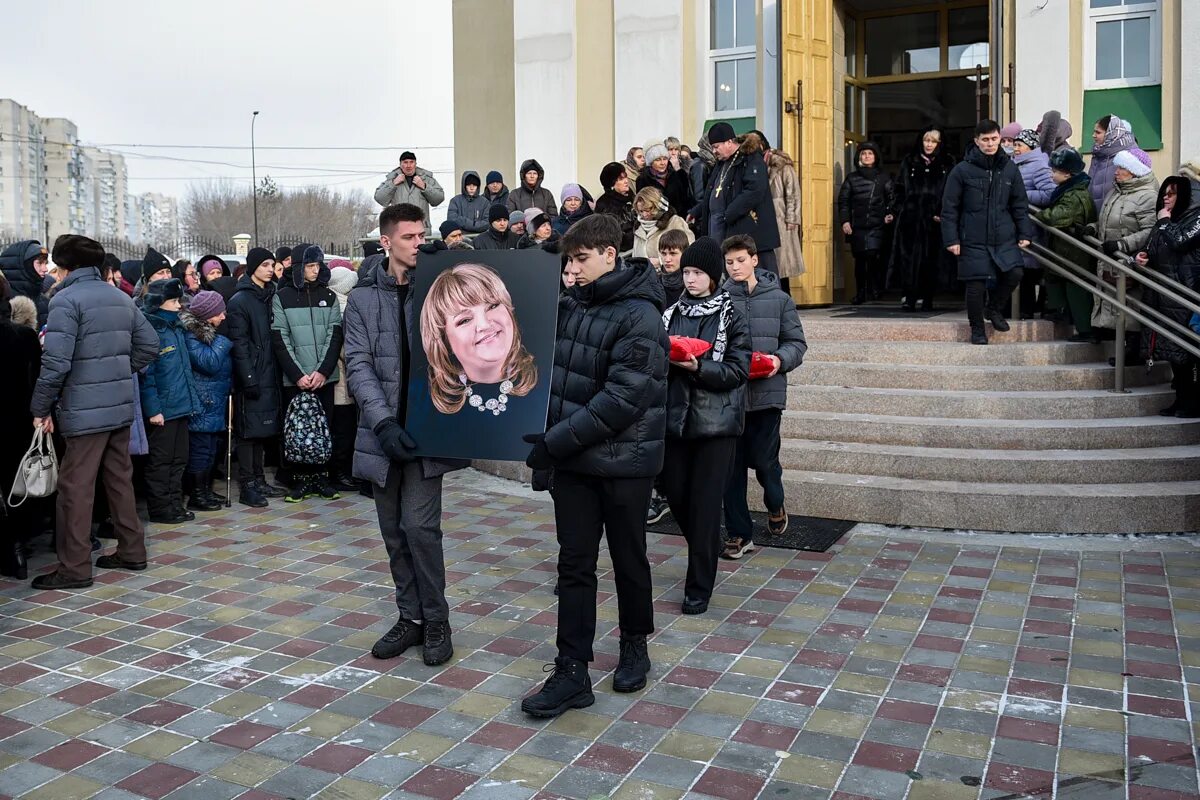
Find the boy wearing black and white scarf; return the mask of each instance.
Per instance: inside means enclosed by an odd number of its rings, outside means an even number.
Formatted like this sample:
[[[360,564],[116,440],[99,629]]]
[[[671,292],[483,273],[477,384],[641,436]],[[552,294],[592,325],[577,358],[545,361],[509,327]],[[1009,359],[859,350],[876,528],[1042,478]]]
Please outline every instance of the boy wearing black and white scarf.
[[[688,247],[680,259],[686,293],[663,314],[663,323],[669,335],[703,339],[713,346],[698,358],[690,355],[687,361],[672,361],[668,376],[666,456],[662,476],[664,489],[672,512],[688,542],[688,567],[682,611],[686,614],[705,613],[715,582],[718,556],[722,546],[720,535],[721,505],[738,437],[743,431],[746,387],[752,348],[747,321],[721,286],[724,260],[719,243],[704,236]]]

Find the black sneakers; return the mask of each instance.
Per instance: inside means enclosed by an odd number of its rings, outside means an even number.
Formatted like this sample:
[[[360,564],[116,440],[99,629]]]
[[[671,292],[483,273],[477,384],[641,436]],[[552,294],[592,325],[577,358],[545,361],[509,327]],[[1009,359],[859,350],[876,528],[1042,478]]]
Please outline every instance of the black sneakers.
[[[267,498],[281,498],[288,494],[287,490],[281,488],[270,484],[263,478],[257,478],[254,483],[255,487],[260,494]]]
[[[572,708],[584,708],[593,705],[595,701],[587,663],[576,659],[558,657],[552,665],[547,665],[546,670],[552,672],[538,692],[524,699],[520,705],[525,713],[537,718],[554,718]]]
[[[406,619],[400,619],[395,625],[376,642],[371,651],[371,655],[380,659],[388,659],[397,657],[406,651],[409,647],[424,642],[425,632],[424,626]]]
[[[653,493],[649,505],[646,520],[646,524],[651,525],[659,522],[671,513],[669,506],[665,498],[661,497],[657,493]]]
[[[448,621],[430,621],[425,623],[423,655],[423,662],[428,666],[436,666],[446,663],[453,655],[450,627]]]
[[[1006,332],[1010,330],[1010,325],[1001,312],[996,310],[988,310],[988,316],[995,330],[1001,332]]]
[[[620,693],[628,693],[638,691],[645,687],[648,674],[651,664],[648,654],[646,638],[644,635],[634,636],[622,636],[620,640],[620,656],[618,665],[613,677],[613,690]]]

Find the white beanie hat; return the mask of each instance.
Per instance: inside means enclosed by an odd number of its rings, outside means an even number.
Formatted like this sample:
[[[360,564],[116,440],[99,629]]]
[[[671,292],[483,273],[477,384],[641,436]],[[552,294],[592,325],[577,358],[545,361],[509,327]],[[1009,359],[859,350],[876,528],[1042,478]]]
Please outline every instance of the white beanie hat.
[[[1114,165],[1124,169],[1131,173],[1136,177],[1142,177],[1152,172],[1151,168],[1138,159],[1133,153],[1128,150],[1122,150],[1114,158]]]

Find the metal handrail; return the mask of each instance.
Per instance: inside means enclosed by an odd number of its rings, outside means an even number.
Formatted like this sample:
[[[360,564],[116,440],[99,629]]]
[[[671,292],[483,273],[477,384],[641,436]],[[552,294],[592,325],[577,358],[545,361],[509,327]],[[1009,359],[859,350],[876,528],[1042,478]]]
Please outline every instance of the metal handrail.
[[[1128,315],[1148,328],[1178,344],[1200,360],[1200,334],[1148,307],[1135,298],[1127,298],[1127,281],[1132,278],[1195,313],[1200,313],[1200,294],[1161,274],[1136,269],[1109,256],[1098,248],[1099,240],[1091,236],[1077,238],[1045,223],[1032,213],[1029,218],[1043,230],[1068,242],[1074,247],[1115,271],[1117,276],[1116,286],[1109,292],[1109,285],[1098,275],[1078,266],[1039,243],[1031,243],[1026,252],[1045,267],[1114,306],[1118,311],[1115,333],[1114,376],[1114,393],[1124,393],[1125,351],[1124,342]],[[1152,320],[1147,313],[1157,318]],[[1040,210],[1030,206],[1032,211]]]

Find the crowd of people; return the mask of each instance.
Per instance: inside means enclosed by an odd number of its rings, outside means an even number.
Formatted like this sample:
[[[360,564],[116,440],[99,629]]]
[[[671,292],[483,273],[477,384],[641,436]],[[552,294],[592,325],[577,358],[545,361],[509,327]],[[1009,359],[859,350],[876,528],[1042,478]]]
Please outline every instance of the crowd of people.
[[[716,123],[692,151],[668,136],[603,167],[598,197],[576,180],[553,196],[535,158],[522,163],[515,190],[498,171],[465,170],[438,240],[430,240],[429,209],[445,201],[445,192],[409,151],[379,187],[379,248],[356,266],[305,242],[273,252],[253,247],[235,271],[218,256],[172,261],[151,247],[140,261],[121,263],[90,238],[64,234],[48,250],[32,239],[9,247],[0,258],[0,349],[14,383],[3,399],[10,417],[52,435],[62,460],[56,498],[6,509],[0,573],[24,579],[27,539],[52,527],[58,567],[32,580],[39,590],[91,587],[94,569],[146,570],[148,551],[136,499],[144,496],[150,523],[173,526],[233,502],[214,490],[214,479],[236,468],[238,504],[258,510],[273,501],[335,500],[348,490],[373,497],[395,587],[398,620],[371,648],[383,660],[420,645],[424,664],[442,665],[453,656],[441,531],[442,479],[468,462],[416,456],[423,431],[405,428],[416,321],[411,279],[422,255],[438,249],[540,249],[560,256],[558,319],[546,426],[526,434],[534,486],[552,494],[558,539],[558,655],[549,679],[521,705],[532,716],[551,717],[595,702],[588,670],[596,628],[597,559],[602,535],[613,559],[621,633],[615,692],[644,688],[650,665],[646,639],[655,627],[645,527],[671,513],[688,543],[682,614],[706,613],[722,558],[739,559],[756,548],[747,495],[750,469],[760,485],[770,534],[783,534],[789,524],[778,452],[790,373],[802,364],[808,344],[786,280],[802,273],[799,183],[794,164],[757,131],[737,136],[727,123]],[[860,279],[857,303],[901,279],[905,308],[930,307],[948,259],[964,284],[973,341],[986,344],[985,320],[1005,331],[1008,297],[1020,287],[1050,314],[1070,315],[1081,337],[1090,333],[1091,295],[1037,274],[1024,249],[1037,237],[1028,215],[1078,235],[1093,224],[1105,250],[1195,287],[1200,269],[1200,175],[1194,162],[1156,188],[1147,161],[1124,121],[1108,116],[1098,124],[1090,180],[1064,121],[1050,113],[1036,131],[981,121],[963,161],[944,154],[940,131],[926,130],[894,179],[883,170],[879,148],[864,143],[838,202]],[[1174,365],[1178,398],[1170,413],[1200,415],[1195,359],[1169,341],[1140,332],[1142,350]],[[0,480],[8,494],[25,442],[9,437],[0,456]],[[1178,318],[1183,308],[1145,288],[1142,301]],[[92,561],[104,538],[116,538],[115,550]]]

